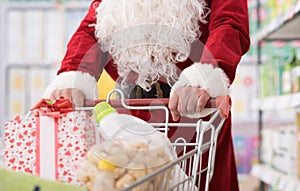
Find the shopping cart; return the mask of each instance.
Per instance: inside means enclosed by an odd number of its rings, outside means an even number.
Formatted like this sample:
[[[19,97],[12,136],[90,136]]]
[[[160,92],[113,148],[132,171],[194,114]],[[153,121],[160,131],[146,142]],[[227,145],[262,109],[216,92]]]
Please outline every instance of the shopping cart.
[[[195,131],[195,138],[193,141],[187,140],[183,137],[178,137],[171,143],[175,150],[180,150],[180,156],[149,174],[141,178],[122,190],[123,191],[154,191],[158,190],[167,191],[197,191],[200,187],[201,181],[205,181],[205,191],[209,190],[209,184],[213,176],[217,141],[219,133],[230,109],[230,100],[229,96],[220,97],[211,99],[206,106],[207,113],[203,115],[209,116],[208,120],[205,120],[205,116],[202,118],[194,122],[183,122],[175,123],[169,121],[170,112],[166,106],[168,103],[168,99],[124,99],[124,95],[120,89],[113,89],[108,95],[105,101],[110,103],[122,113],[124,110],[133,111],[133,115],[142,115],[136,117],[144,117],[145,113],[157,110],[161,110],[165,115],[164,122],[148,122],[153,126],[167,135],[172,128],[187,128],[188,131]],[[98,101],[86,102],[86,105],[91,107],[101,101],[99,99]],[[116,92],[120,95],[120,99],[111,99],[112,94]],[[207,157],[207,164],[203,166],[203,158],[205,152]],[[206,172],[206,176],[205,180],[201,180],[201,175]],[[139,114],[134,113],[134,111],[139,111]],[[85,107],[85,109],[90,109],[89,107]]]

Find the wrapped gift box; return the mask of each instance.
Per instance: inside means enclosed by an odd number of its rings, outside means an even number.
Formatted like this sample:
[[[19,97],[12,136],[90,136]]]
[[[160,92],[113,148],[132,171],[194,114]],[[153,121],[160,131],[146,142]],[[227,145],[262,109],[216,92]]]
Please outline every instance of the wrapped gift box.
[[[43,178],[77,184],[81,184],[77,179],[76,172],[81,160],[85,155],[89,148],[95,144],[100,140],[99,136],[96,130],[95,122],[86,111],[72,111],[71,107],[60,104],[66,100],[60,100],[56,105],[51,103],[49,107],[47,100],[43,100],[33,109],[34,116],[22,118],[18,116],[13,120],[5,124],[5,149],[4,153],[5,167],[9,169],[24,172],[35,174]]]

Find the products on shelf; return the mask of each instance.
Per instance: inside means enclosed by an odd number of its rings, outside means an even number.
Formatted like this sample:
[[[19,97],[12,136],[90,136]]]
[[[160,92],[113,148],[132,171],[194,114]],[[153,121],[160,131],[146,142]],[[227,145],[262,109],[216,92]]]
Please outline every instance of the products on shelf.
[[[293,6],[293,4],[297,1],[295,0],[267,0],[266,2],[266,6],[270,8],[269,11],[270,18],[268,19],[275,19],[275,18],[283,13],[285,13],[289,8]]]
[[[264,128],[262,131],[261,154],[261,160],[266,164],[283,173],[296,177],[298,172],[297,171],[297,127],[293,125],[285,125],[287,126],[282,126],[270,128]]]
[[[283,79],[284,77],[283,60],[286,59],[282,56],[272,56],[268,61],[260,66],[260,70],[261,88],[261,94],[263,97],[270,96],[278,95],[282,94],[283,90],[283,81],[287,79]]]
[[[285,64],[283,72],[282,87],[282,93],[285,94],[290,94],[292,91],[292,79],[291,75],[292,65],[290,63],[286,63],[288,64]]]
[[[279,47],[274,50],[270,50],[274,45],[268,45],[264,47],[266,56],[265,61],[262,65],[259,66],[260,70],[260,74],[261,96],[263,97],[279,95],[286,94],[296,93],[300,91],[300,62],[297,56],[297,49],[291,47],[290,43],[280,48]]]
[[[300,91],[300,61],[297,56],[297,50],[293,48],[292,53],[288,61],[285,65],[283,75],[282,88],[283,86],[282,93],[285,94],[296,93]]]
[[[294,49],[292,55],[291,63],[292,67],[291,72],[291,79],[292,93],[295,93],[300,91],[300,60],[298,59],[296,49]]]
[[[300,91],[298,75],[298,66],[297,59],[292,59],[294,54],[292,49],[299,47],[295,41],[289,41],[292,39],[297,39],[299,35],[294,35],[293,30],[298,27],[294,19],[299,13],[300,1],[296,0],[291,1],[273,0],[257,1],[259,8],[264,10],[266,14],[264,19],[257,19],[259,29],[252,33],[252,41],[257,52],[258,62],[262,64],[259,67],[261,71],[259,78],[261,86],[260,89],[260,96],[264,97],[271,96],[270,98],[259,99],[260,106],[259,109],[260,112],[273,111],[272,120],[278,121],[276,114],[282,116],[287,114],[283,109],[292,109],[299,106],[298,97],[299,93],[293,94]],[[299,126],[291,125],[286,125],[278,127],[268,123],[258,127],[263,130],[258,133],[262,138],[260,144],[260,159],[262,164],[253,166],[251,174],[268,185],[267,190],[299,190],[300,184],[296,177],[300,172],[298,159],[299,155],[297,145],[299,145],[298,130]],[[259,122],[263,122],[265,118],[265,114],[259,116]],[[275,96],[281,94],[290,94],[292,95]],[[269,105],[274,104],[274,106]]]
[[[240,135],[234,137],[235,154],[236,158],[237,170],[239,174],[248,174],[250,171],[253,164],[257,163],[258,159],[257,158],[257,153],[258,137],[256,136],[244,136]]]

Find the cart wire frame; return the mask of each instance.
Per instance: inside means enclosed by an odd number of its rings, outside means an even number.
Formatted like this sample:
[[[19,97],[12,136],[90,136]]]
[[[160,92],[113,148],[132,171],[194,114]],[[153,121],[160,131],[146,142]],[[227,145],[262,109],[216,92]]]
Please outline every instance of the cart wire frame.
[[[170,117],[169,109],[165,106],[133,106],[125,103],[124,93],[119,89],[113,89],[107,94],[106,102],[110,102],[112,94],[116,93],[120,94],[120,101],[123,108],[130,110],[161,110],[165,111],[165,123],[148,123],[155,127],[160,127],[165,126],[162,128],[156,128],[160,131],[163,131],[167,137],[169,127],[187,127],[196,129],[196,142],[188,142],[182,137],[177,138],[172,144],[175,151],[177,147],[183,147],[183,154],[179,157],[139,179],[129,185],[120,191],[198,191],[200,188],[201,176],[206,170],[205,191],[209,191],[209,184],[213,176],[218,136],[226,118],[222,117],[216,127],[212,124],[220,114],[220,109],[215,109],[210,118],[207,122],[200,118],[196,123],[169,123],[169,115]],[[202,160],[203,154],[208,151],[208,157],[207,166],[202,169]],[[204,134],[210,131],[210,140],[206,142],[204,140]],[[92,110],[94,107],[77,107],[76,110]],[[195,148],[188,152],[186,151],[188,146],[192,146]]]

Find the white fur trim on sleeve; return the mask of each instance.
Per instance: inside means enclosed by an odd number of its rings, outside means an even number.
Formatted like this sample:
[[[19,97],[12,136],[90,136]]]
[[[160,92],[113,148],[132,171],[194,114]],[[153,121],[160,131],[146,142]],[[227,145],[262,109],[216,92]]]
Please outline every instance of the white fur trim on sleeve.
[[[218,68],[214,68],[213,65],[209,64],[194,63],[194,64],[187,68],[183,70],[181,74],[180,75],[179,80],[173,85],[171,95],[175,89],[179,87],[187,86],[194,87],[198,87],[204,89],[208,92],[211,97],[224,96],[228,94],[229,92],[229,80],[228,78],[222,69]]]
[[[229,80],[227,76],[222,69],[218,68],[214,68],[213,65],[209,64],[194,63],[194,64],[187,68],[183,70],[180,76],[178,81],[172,86],[171,96],[176,89],[176,88],[181,87],[187,86],[194,87],[198,87],[207,91],[211,97],[224,96],[229,93]],[[187,114],[184,116],[191,118],[199,118],[207,116],[212,113],[217,109],[214,108],[205,108],[199,113],[191,114]]]
[[[71,71],[67,72],[64,72],[59,74],[50,84],[46,89],[43,96],[45,98],[50,98],[51,92],[55,90],[71,88],[75,88],[79,89],[85,94],[86,98],[86,99],[90,99],[94,100],[97,99],[97,87],[96,83],[97,83],[94,77],[87,73],[82,72],[78,71]]]

